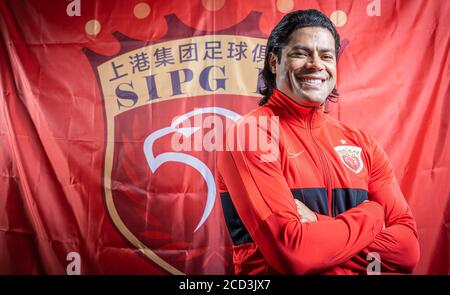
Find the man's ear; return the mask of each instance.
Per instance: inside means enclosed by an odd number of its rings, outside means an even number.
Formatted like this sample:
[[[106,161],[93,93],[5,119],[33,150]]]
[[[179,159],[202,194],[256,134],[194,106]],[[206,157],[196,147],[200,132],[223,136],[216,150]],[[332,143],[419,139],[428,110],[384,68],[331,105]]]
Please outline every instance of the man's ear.
[[[273,52],[269,52],[269,66],[272,73],[275,74],[276,72],[277,61],[277,57]]]

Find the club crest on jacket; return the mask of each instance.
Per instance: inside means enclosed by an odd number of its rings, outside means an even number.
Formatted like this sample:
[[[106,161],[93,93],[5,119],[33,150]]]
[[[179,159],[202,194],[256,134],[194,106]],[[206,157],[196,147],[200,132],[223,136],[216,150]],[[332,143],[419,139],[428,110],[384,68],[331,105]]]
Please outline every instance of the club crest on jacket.
[[[341,145],[343,146],[338,146],[334,147],[334,149],[339,156],[340,159],[345,166],[352,171],[357,174],[361,172],[364,166],[363,162],[361,158],[361,154],[362,148],[355,146]]]

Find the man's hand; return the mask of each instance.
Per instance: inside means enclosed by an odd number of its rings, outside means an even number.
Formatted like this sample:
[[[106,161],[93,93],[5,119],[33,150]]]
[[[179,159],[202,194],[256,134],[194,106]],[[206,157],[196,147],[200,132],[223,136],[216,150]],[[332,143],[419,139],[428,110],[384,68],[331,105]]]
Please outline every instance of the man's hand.
[[[299,213],[301,220],[301,222],[315,222],[317,221],[317,217],[313,211],[308,208],[305,204],[300,201],[296,199],[293,200],[295,201],[297,208],[297,212]]]
[[[386,223],[384,221],[382,229],[383,231],[386,227]],[[368,200],[364,200],[361,204],[370,201]]]

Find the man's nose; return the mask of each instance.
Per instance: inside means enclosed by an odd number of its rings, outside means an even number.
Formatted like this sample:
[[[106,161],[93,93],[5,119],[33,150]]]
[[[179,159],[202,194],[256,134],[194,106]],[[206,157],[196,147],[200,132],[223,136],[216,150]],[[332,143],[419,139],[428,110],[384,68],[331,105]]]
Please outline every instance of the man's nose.
[[[307,68],[318,71],[324,69],[324,66],[322,62],[318,53],[313,53],[315,54],[310,55],[309,59],[306,65],[307,65]]]

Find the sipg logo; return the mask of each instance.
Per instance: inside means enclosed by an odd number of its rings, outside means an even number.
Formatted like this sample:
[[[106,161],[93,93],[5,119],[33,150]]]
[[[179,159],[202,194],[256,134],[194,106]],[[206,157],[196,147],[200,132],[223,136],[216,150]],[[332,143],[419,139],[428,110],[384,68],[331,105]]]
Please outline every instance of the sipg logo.
[[[119,33],[113,34],[121,43],[121,50],[114,56],[103,56],[87,49],[83,49],[95,72],[102,94],[105,113],[106,135],[103,172],[102,176],[106,208],[113,224],[134,249],[169,273],[176,274],[219,274],[232,272],[231,241],[224,221],[215,183],[215,152],[226,129],[243,114],[256,107],[259,99],[258,89],[261,84],[259,73],[263,67],[266,39],[257,28],[261,13],[251,12],[245,20],[228,29],[215,32],[197,31],[184,25],[174,14],[166,17],[169,30],[163,39],[148,41],[133,40]]]
[[[260,97],[258,90],[262,85],[260,77],[266,52],[266,36],[258,29],[261,13],[252,11],[243,21],[227,29],[213,32],[198,31],[185,25],[174,14],[166,16],[168,28],[167,34],[161,39],[144,41],[131,39],[118,32],[113,34],[122,46],[115,56],[102,56],[88,49],[83,49],[93,68],[103,97],[106,131],[102,182],[106,207],[112,222],[118,231],[137,252],[169,273],[176,274],[220,274],[232,272],[231,240],[224,220],[215,182],[215,152],[226,129],[243,114],[255,108]],[[268,144],[263,161],[273,160],[277,145]],[[270,126],[277,126],[277,121],[269,122]],[[341,52],[346,45],[344,41]]]

